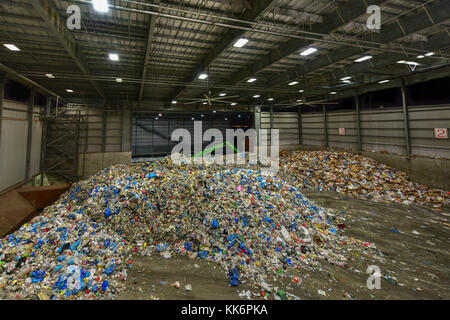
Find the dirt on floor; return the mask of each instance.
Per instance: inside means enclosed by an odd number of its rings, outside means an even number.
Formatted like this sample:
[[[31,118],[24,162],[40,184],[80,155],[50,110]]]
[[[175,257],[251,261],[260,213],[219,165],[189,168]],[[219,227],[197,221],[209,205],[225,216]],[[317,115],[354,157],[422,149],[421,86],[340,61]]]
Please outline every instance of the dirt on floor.
[[[291,279],[278,274],[271,276],[275,287],[286,292],[289,299],[382,299],[450,299],[450,283],[449,279],[450,261],[449,245],[450,239],[450,206],[435,210],[430,208],[381,203],[367,200],[356,199],[333,192],[304,192],[308,197],[319,205],[332,210],[336,214],[346,217],[346,234],[357,239],[373,242],[385,257],[384,261],[371,259],[367,256],[358,256],[350,251],[345,254],[349,259],[347,267],[340,267],[323,261],[321,271],[296,270],[301,282],[295,283]],[[150,257],[137,257],[127,279],[126,289],[116,297],[121,300],[158,299],[174,300],[181,299],[187,300],[194,299],[216,300],[263,299],[259,288],[251,287],[245,282],[236,287],[229,287],[227,273],[220,265],[199,259],[193,260],[187,257],[179,257],[166,260],[157,255]],[[372,265],[379,266],[381,273],[381,288],[369,290],[367,286],[368,275],[367,268]],[[182,288],[176,289],[172,284],[178,281]],[[192,285],[192,292],[184,289],[186,284]]]

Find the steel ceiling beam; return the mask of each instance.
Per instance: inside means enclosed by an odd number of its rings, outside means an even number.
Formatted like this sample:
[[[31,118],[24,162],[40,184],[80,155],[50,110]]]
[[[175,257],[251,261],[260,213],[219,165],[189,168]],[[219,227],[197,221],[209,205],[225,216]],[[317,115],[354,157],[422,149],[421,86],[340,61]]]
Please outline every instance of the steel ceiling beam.
[[[380,5],[387,1],[385,0],[369,0],[365,1],[357,0],[350,0],[337,8],[332,12],[323,17],[323,23],[319,25],[313,25],[311,31],[317,33],[324,34],[328,34],[337,29],[345,25],[355,19],[367,13],[367,7],[371,5]],[[312,43],[310,40],[293,38],[283,44],[279,47],[274,49],[267,55],[263,57],[248,67],[235,73],[228,82],[230,84],[235,84],[245,79],[250,77],[256,73],[305,47],[306,47]]]
[[[372,41],[387,45],[391,42],[398,40],[413,33],[416,33],[437,24],[445,21],[450,18],[450,2],[443,1],[431,7],[422,10],[417,14],[410,16],[405,16],[397,20],[397,22],[383,28],[381,33],[377,33],[363,37],[362,41]],[[266,84],[267,87],[273,87],[299,78],[299,77],[320,69],[337,63],[344,60],[349,59],[357,55],[364,55],[365,51],[361,49],[353,47],[343,47],[331,51],[305,64],[298,65],[295,69],[290,70],[272,78]],[[356,64],[355,69],[361,66],[368,67],[373,67],[373,59]],[[394,53],[385,53],[383,57],[399,55]]]
[[[185,81],[190,83],[194,81],[197,77],[199,73],[203,72],[218,56],[228,48],[235,43],[236,39],[244,35],[246,31],[242,30],[229,30],[224,36],[207,54],[203,59],[202,63],[197,66],[193,71],[191,76],[187,79]],[[276,1],[272,0],[261,0],[254,2],[254,7],[240,15],[238,19],[248,21],[255,21],[257,18],[262,16],[274,8]],[[174,97],[175,99],[182,94],[186,87],[182,87],[175,92]]]
[[[150,62],[150,58],[151,48],[154,36],[155,27],[157,18],[156,16],[150,16],[149,19],[150,19],[149,26],[147,41],[146,49],[143,68],[142,77],[141,76],[142,81],[140,87],[139,95],[138,100],[142,100],[145,84],[144,80],[146,79],[147,73],[147,68]]]
[[[338,100],[360,95],[372,92],[377,91],[394,88],[400,88],[403,80],[406,86],[441,78],[448,77],[450,73],[450,64],[446,64],[435,69],[434,70],[419,72],[409,75],[405,75],[402,77],[398,76],[397,79],[392,80],[388,83],[376,85],[376,81],[364,85],[357,88],[350,89],[338,94],[333,96],[333,100]]]
[[[80,69],[85,75],[90,75],[91,73],[88,65],[84,59],[73,36],[70,33],[66,26],[66,21],[59,14],[52,0],[29,0],[31,3],[34,9],[48,26],[51,33],[56,36],[58,40]],[[102,98],[106,98],[102,90],[95,81],[90,81],[90,82],[94,88]]]

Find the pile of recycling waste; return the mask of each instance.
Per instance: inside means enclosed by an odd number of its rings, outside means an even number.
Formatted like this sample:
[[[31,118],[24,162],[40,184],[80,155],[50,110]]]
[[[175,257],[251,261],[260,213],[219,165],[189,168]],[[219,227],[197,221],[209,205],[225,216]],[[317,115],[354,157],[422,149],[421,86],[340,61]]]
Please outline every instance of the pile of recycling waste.
[[[294,178],[289,180],[297,186],[306,189],[333,191],[362,199],[366,199],[384,202],[395,202],[407,205],[431,205],[436,208],[450,203],[450,193],[442,190],[432,190],[425,186],[409,181],[407,174],[371,159],[363,156],[344,152],[318,151],[297,151],[289,153],[282,153],[281,166],[287,177]]]
[[[124,289],[128,269],[133,267],[133,255],[159,255],[167,259],[182,255],[214,262],[222,266],[231,286],[237,286],[242,281],[270,293],[272,289],[270,282],[273,277],[293,277],[299,269],[317,270],[323,262],[345,267],[349,252],[360,250],[360,255],[381,256],[374,243],[354,239],[346,236],[345,221],[342,217],[316,205],[302,194],[298,188],[288,183],[280,176],[263,174],[260,167],[251,165],[234,166],[220,165],[175,165],[169,157],[153,163],[112,166],[76,184],[55,203],[20,229],[0,240],[0,299],[35,299],[43,295],[51,299],[110,299]]]

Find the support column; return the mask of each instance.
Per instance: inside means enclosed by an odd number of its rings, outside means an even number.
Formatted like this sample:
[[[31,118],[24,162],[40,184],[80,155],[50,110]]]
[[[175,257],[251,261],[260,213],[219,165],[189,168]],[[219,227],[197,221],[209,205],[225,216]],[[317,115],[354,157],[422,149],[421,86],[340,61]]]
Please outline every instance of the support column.
[[[270,139],[270,144],[268,145],[272,145],[272,134],[274,126],[274,121],[273,106],[273,102],[270,107],[270,131],[269,135]]]
[[[261,108],[259,106],[255,106],[253,107],[254,109],[254,125],[255,129],[257,132],[258,135],[261,127]]]
[[[2,126],[3,113],[4,105],[4,95],[6,80],[6,74],[0,74],[0,147],[1,145]]]
[[[302,124],[302,110],[300,105],[298,108],[298,127],[299,141],[299,145],[301,145],[303,144],[303,140],[302,129],[303,131]]]
[[[51,106],[52,98],[49,96],[47,99],[46,115],[48,118],[51,114]]]
[[[362,151],[362,146],[361,127],[360,106],[359,101],[359,96],[355,96],[356,110],[356,114],[357,132],[357,151],[360,152]]]
[[[26,161],[25,176],[25,180],[26,180],[30,179],[31,173],[30,174],[31,164],[31,158],[32,138],[33,120],[34,104],[36,96],[36,89],[32,89],[30,99],[28,106],[27,121],[28,125],[27,138]]]
[[[323,112],[323,116],[324,134],[324,146],[328,148],[329,145],[328,140],[328,132],[327,117],[326,106],[324,105],[322,105]]]
[[[410,134],[409,121],[408,108],[406,94],[406,88],[404,84],[404,82],[402,82],[401,90],[402,94],[403,108],[404,121],[405,137],[406,153],[408,156],[411,155],[411,149]]]
[[[107,121],[107,114],[105,110],[103,113],[103,119],[102,136],[102,152],[105,153],[106,151],[106,139]]]

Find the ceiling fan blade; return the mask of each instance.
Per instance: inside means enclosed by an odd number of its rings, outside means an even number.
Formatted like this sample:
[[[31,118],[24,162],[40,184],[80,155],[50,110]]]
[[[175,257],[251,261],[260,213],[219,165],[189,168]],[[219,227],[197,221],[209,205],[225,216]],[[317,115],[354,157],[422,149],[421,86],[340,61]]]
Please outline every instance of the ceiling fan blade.
[[[230,96],[218,97],[210,98],[213,100],[218,100],[229,99],[236,98],[240,97],[237,95],[233,95],[235,96]]]
[[[185,103],[186,105],[195,104],[202,103],[202,101],[197,101],[199,100]]]

